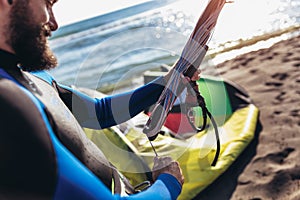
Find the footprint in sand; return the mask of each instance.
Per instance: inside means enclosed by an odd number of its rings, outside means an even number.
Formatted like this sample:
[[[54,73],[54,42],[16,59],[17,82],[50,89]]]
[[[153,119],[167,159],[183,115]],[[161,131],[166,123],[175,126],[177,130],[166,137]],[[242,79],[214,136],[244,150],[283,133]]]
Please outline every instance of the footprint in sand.
[[[287,63],[285,62],[290,62],[291,60],[291,58],[290,57],[294,54],[290,52],[287,52],[289,53],[285,53],[287,54],[283,57],[282,62]]]
[[[274,56],[272,55],[270,56],[264,57],[261,59],[260,60],[260,61],[273,60]]]
[[[286,161],[290,154],[296,150],[292,147],[288,147],[283,150],[275,153],[271,153],[263,157],[258,158],[253,162],[258,165],[256,172],[260,177],[260,182],[261,182],[260,186],[266,194],[267,196],[278,199],[286,199],[279,196],[285,193],[287,188],[289,188],[296,180],[296,182],[300,180],[300,166],[296,166],[289,168],[283,165],[289,164]]]
[[[296,63],[292,65],[295,67],[300,67],[300,63]]]
[[[266,82],[265,85],[268,86],[272,86],[279,87],[283,85],[283,83],[279,82]]]
[[[286,73],[275,73],[275,74],[271,76],[273,78],[281,81],[285,80],[290,76]]]
[[[296,149],[289,147],[281,151],[273,153],[267,154],[266,156],[260,157],[254,160],[253,163],[256,166],[255,174],[261,178],[256,180],[262,184],[266,184],[272,181],[272,176],[274,173],[273,169],[275,170],[276,168],[270,166],[278,165],[282,165],[285,163],[285,159]]]
[[[288,169],[281,170],[277,171],[275,175],[271,181],[266,185],[266,188],[269,192],[271,194],[278,197],[280,194],[285,192],[287,188],[289,188],[292,184],[293,186],[293,182],[298,182],[296,181],[300,180],[300,168],[299,166],[295,166],[295,167]]]
[[[287,63],[291,61],[289,58],[283,58],[282,61],[283,63]]]
[[[282,92],[277,96],[274,98],[280,102],[284,101],[285,98],[283,98],[286,93],[287,92]]]
[[[248,63],[252,61],[256,58],[252,57],[248,57],[250,58],[247,58],[243,61],[245,62],[240,63],[244,66],[246,66],[248,64],[250,64]]]
[[[230,70],[238,69],[239,67],[239,65],[235,65],[231,67]]]
[[[300,114],[300,109],[295,109],[294,111],[293,109],[290,113],[291,116],[295,117],[299,117],[300,116],[299,112]]]
[[[295,151],[295,149],[290,147],[288,147],[281,151],[274,153],[267,154],[266,156],[258,158],[254,160],[254,163],[260,162],[265,163],[271,163],[282,164],[287,157],[294,151]]]
[[[250,72],[252,74],[256,74],[258,70],[256,69],[251,69]]]
[[[293,57],[292,60],[296,61],[300,61],[300,57]]]
[[[237,63],[238,61],[238,65],[234,67],[237,68],[240,66],[246,66],[252,61],[256,58],[252,57],[247,57],[249,58],[245,57],[247,58],[242,57],[237,57],[239,58],[236,58]]]
[[[262,49],[258,51],[258,55],[263,56],[261,55],[265,55],[270,52],[270,49]]]
[[[279,115],[283,112],[281,111],[274,111],[275,116],[276,115]]]

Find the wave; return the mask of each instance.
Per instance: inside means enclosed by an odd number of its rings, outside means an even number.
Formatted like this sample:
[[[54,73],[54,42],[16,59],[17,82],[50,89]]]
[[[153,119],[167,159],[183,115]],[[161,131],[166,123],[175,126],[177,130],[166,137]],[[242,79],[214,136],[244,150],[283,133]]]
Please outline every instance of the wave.
[[[68,25],[63,26],[53,33],[51,39],[53,39],[66,36],[71,34],[76,33],[87,30],[117,21],[123,19],[151,10],[167,5],[173,2],[175,2],[178,0],[154,0],[146,2],[136,5],[115,11],[88,19],[84,20]]]
[[[61,66],[54,70],[53,73],[59,81],[65,84],[95,88],[95,85],[111,85],[120,80],[123,75],[127,73],[128,79],[141,75],[142,71],[153,69],[162,64],[173,64],[183,47],[194,26],[196,20],[195,15],[183,10],[180,6],[172,4],[164,7],[158,7],[173,2],[187,4],[186,0],[171,0],[169,1],[158,1],[166,3],[154,5],[153,1],[142,4],[146,7],[139,5],[92,19],[69,26],[71,32],[64,30],[66,35],[62,34],[58,37],[51,39],[50,44],[55,53],[58,57]],[[299,31],[299,23],[297,10],[299,10],[300,4],[291,10],[287,5],[284,13],[292,13],[283,19],[279,16],[283,15],[280,10],[279,15],[269,15],[274,18],[265,19],[265,24],[270,20],[274,26],[262,27],[253,25],[252,29],[248,29],[252,24],[246,23],[238,24],[228,30],[226,15],[220,19],[224,19],[224,23],[220,23],[221,28],[215,32],[213,37],[209,44],[210,50],[208,53],[210,59],[219,60],[222,56],[228,58],[227,54],[232,54],[232,52],[240,52],[247,46],[252,46],[266,40],[270,40],[283,34],[288,34]],[[113,19],[105,20],[110,14],[115,15]],[[226,30],[233,35],[226,34]],[[101,84],[98,80],[101,75]],[[223,14],[231,14],[228,11]],[[153,49],[160,51],[155,53]],[[105,21],[100,22],[102,17]],[[277,13],[277,11],[273,11],[270,13]]]

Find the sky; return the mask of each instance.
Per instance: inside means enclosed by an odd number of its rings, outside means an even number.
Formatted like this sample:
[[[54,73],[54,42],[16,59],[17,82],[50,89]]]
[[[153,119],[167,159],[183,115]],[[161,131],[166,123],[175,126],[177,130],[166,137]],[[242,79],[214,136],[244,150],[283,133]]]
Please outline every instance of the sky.
[[[58,22],[60,26],[68,24],[85,19],[106,13],[123,8],[138,4],[143,2],[150,1],[148,0],[111,0],[107,1],[103,0],[59,0],[55,5],[53,9],[56,16]]]

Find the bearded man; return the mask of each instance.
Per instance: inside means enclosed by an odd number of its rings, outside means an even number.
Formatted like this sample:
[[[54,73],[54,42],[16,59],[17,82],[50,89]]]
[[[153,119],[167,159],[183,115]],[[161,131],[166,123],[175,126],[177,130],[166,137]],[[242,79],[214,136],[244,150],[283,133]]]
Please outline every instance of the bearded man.
[[[154,81],[131,92],[99,99],[93,99],[79,92],[58,83],[45,70],[57,67],[57,61],[48,45],[48,38],[58,27],[52,9],[57,0],[0,0],[0,131],[0,199],[129,199],[163,199],[176,199],[181,192],[183,177],[179,164],[169,158],[156,158],[154,162],[153,183],[150,188],[133,196],[130,191],[125,189],[126,196],[121,196],[121,179],[117,170],[111,165],[103,154],[84,134],[82,127],[101,129],[121,123],[131,118],[157,101],[169,76],[161,77]],[[115,195],[112,195],[111,187]],[[117,109],[117,113],[112,111]]]

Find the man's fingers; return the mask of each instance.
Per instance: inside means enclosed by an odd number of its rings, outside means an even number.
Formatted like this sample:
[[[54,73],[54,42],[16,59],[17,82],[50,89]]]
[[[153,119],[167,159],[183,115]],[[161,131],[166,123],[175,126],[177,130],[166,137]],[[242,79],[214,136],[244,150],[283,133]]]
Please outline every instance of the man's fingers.
[[[153,180],[155,181],[159,175],[159,174],[166,173],[173,175],[179,182],[182,185],[184,182],[184,177],[182,173],[179,162],[175,161],[174,161],[169,157],[158,157],[160,158],[155,157],[154,160],[153,173],[152,171]]]
[[[154,160],[154,167],[153,165],[154,170],[156,170],[166,167],[172,163],[172,159],[169,157],[155,157]]]

